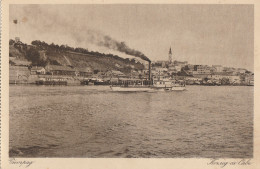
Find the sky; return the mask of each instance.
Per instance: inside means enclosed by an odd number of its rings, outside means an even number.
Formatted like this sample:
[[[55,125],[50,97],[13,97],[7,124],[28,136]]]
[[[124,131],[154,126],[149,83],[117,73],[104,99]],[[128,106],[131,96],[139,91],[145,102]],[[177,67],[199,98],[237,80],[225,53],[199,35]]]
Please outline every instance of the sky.
[[[168,60],[168,56],[169,48],[172,47],[173,56],[173,60],[186,61],[192,64],[219,65],[238,68],[245,68],[252,71],[254,68],[254,10],[253,5],[179,5],[173,4],[153,5],[145,4],[141,5],[127,4],[122,5],[116,4],[97,5],[83,4],[78,5],[10,5],[9,25],[10,31],[10,38],[20,37],[21,41],[29,44],[34,40],[40,40],[49,43],[62,44],[66,44],[73,47],[81,47],[89,49],[91,51],[98,51],[104,53],[111,53],[116,54],[122,57],[133,57],[118,50],[117,44],[123,42],[131,49],[142,52],[146,56],[153,61],[162,60]],[[12,21],[18,19],[18,25]]]

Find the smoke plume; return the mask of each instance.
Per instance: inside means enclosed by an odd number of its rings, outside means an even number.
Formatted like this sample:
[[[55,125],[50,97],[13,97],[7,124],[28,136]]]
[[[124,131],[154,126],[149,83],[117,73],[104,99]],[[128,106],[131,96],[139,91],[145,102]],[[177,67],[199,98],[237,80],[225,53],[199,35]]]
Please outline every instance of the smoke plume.
[[[69,36],[72,41],[77,42],[74,44],[86,44],[84,45],[92,44],[98,46],[107,48],[112,50],[121,52],[144,60],[150,62],[150,59],[141,52],[137,50],[130,48],[125,42],[121,42],[107,35],[102,32],[92,28],[89,28],[89,25],[85,22],[83,22],[76,17],[70,16],[65,17],[61,15],[57,12],[45,7],[45,8],[39,5],[29,5],[27,6],[23,6],[23,13],[27,14],[26,20],[28,24],[36,29],[39,34],[43,34],[50,33],[57,35],[55,36],[61,35],[65,35]],[[53,42],[56,43],[58,42]],[[62,42],[65,43],[67,42]]]
[[[71,34],[71,35],[75,41],[76,40],[79,44],[80,43],[87,41],[87,43],[89,43],[102,47],[106,47],[106,48],[121,52],[126,54],[129,55],[140,58],[141,59],[150,62],[150,59],[141,52],[137,50],[130,48],[125,42],[121,42],[107,35],[106,35],[99,31],[90,29],[85,30],[85,29],[80,28],[76,28]],[[83,37],[82,35],[83,33]]]
[[[132,55],[133,56],[138,57],[146,61],[150,62],[150,59],[147,57],[141,52],[137,50],[133,49],[131,49],[131,48],[127,46],[125,42],[118,42],[117,40],[113,39],[109,36],[104,34],[103,39],[104,40],[98,41],[97,45],[106,47],[110,49],[116,50],[120,52],[124,53],[128,55]]]

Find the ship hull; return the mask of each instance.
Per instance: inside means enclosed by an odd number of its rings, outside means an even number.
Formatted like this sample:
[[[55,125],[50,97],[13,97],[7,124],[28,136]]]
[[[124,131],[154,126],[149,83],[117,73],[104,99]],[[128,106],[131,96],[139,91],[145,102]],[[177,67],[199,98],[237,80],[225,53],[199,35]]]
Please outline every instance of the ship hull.
[[[161,88],[157,87],[131,87],[115,86],[111,86],[112,91],[123,92],[144,92],[159,91],[183,91],[187,89],[184,86],[174,87]]]
[[[152,91],[154,90],[150,87],[130,87],[116,86],[111,86],[112,91],[125,92],[147,92]]]

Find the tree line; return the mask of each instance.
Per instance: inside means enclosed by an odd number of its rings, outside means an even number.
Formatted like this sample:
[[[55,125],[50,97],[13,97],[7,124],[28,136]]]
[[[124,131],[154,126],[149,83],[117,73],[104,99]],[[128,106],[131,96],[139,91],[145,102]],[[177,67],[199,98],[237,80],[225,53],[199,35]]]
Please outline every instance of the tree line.
[[[53,43],[49,44],[43,41],[37,40],[35,40],[30,43],[40,49],[49,51],[58,52],[74,52],[84,54],[86,54],[99,57],[107,57],[112,58],[123,61],[124,62],[131,62],[131,60],[127,58],[126,59],[122,58],[117,55],[111,54],[106,54],[95,51],[90,51],[87,49],[79,47],[74,48],[67,45],[61,45],[55,44]]]
[[[97,57],[106,57],[122,61],[126,64],[133,64],[136,62],[135,61],[128,58],[125,59],[113,54],[106,54],[98,52],[92,51],[90,51],[87,49],[79,47],[74,48],[67,45],[61,45],[55,44],[53,43],[49,44],[43,41],[37,40],[32,41],[30,46],[25,43],[20,42],[22,41],[16,42],[12,39],[9,40],[9,45],[13,45],[21,53],[25,56],[26,59],[32,62],[32,65],[43,66],[44,66],[48,63],[56,65],[60,65],[56,60],[52,60],[48,57],[47,59],[42,58],[39,52],[40,51],[45,51],[47,56],[51,56],[51,53],[64,53],[68,52],[73,53],[78,53],[85,54]]]

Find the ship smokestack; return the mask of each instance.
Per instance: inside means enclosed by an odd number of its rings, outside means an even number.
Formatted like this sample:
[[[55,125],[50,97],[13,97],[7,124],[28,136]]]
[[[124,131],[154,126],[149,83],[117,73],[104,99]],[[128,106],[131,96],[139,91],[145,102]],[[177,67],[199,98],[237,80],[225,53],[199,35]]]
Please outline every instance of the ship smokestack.
[[[149,80],[151,80],[151,61],[147,61],[149,62]]]

